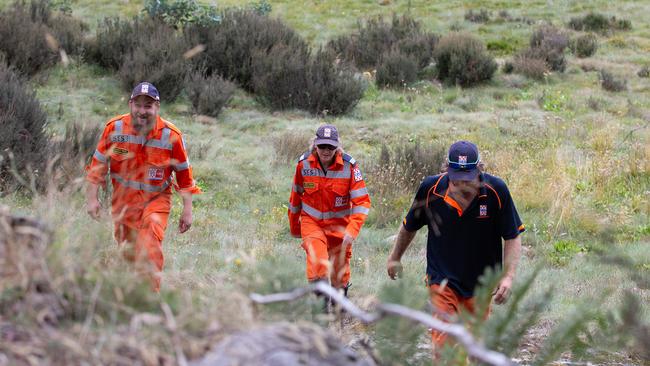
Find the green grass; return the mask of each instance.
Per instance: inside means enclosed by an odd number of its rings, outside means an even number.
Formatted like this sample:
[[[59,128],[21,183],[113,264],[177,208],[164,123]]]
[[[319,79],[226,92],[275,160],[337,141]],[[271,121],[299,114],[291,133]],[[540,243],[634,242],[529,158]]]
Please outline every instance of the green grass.
[[[621,290],[634,288],[622,270],[600,263],[596,254],[584,249],[608,241],[608,249],[635,258],[647,276],[650,259],[650,239],[648,231],[650,175],[649,131],[646,122],[630,110],[650,110],[650,90],[635,72],[647,62],[649,23],[644,17],[650,7],[639,2],[561,2],[551,5],[546,1],[463,2],[393,1],[382,7],[375,1],[273,1],[273,15],[282,18],[316,46],[354,29],[357,18],[406,12],[410,3],[412,13],[427,29],[444,34],[454,23],[488,41],[508,42],[495,48],[499,57],[506,57],[527,44],[532,27],[523,23],[491,22],[479,25],[463,20],[465,9],[508,10],[512,16],[563,23],[571,17],[593,10],[632,20],[633,30],[598,39],[602,44],[596,55],[583,61],[568,55],[568,71],[542,82],[525,81],[513,87],[513,76],[499,73],[486,85],[470,89],[447,88],[428,80],[399,91],[369,88],[358,106],[347,116],[319,119],[300,111],[269,112],[241,90],[214,124],[204,124],[191,115],[186,98],[172,104],[162,103],[162,116],[174,122],[186,134],[196,177],[205,192],[195,199],[194,226],[186,235],[177,234],[180,200],[175,201],[164,244],[166,263],[163,289],[209,299],[256,291],[284,291],[304,283],[304,253],[297,240],[290,237],[285,213],[294,165],[275,161],[272,138],[291,130],[309,136],[322,121],[339,125],[345,149],[359,160],[362,168],[376,158],[384,141],[420,140],[422,144],[450,143],[458,139],[473,139],[481,149],[489,171],[506,179],[527,230],[522,239],[527,251],[519,272],[528,274],[537,263],[544,266],[531,292],[540,294],[552,283],[554,299],[543,317],[546,324],[556,322],[583,301],[594,301],[605,310],[619,306]],[[61,134],[67,124],[78,121],[100,125],[114,115],[127,112],[126,98],[116,78],[103,70],[76,61],[66,68],[59,65],[31,83],[49,116],[49,131]],[[91,244],[106,262],[106,272],[121,270],[110,258],[116,254],[109,223],[96,223],[85,216],[80,189],[58,195],[48,205],[16,196],[0,197],[0,202],[17,211],[44,217],[57,230],[56,245],[70,253]],[[354,246],[351,300],[365,305],[376,299],[381,287],[391,283],[385,274],[385,262],[397,227],[380,227],[371,224],[378,219],[371,217]],[[78,1],[73,3],[73,14],[94,25],[102,16],[138,14],[141,2]],[[583,72],[578,65],[588,62],[620,73],[629,80],[629,91],[612,94],[601,89],[596,72]],[[411,282],[424,275],[425,234],[419,233],[403,261]],[[399,195],[390,213],[398,218],[407,209],[414,191]],[[289,311],[276,306],[276,312],[263,313],[271,319]],[[243,5],[238,1],[223,0],[218,6]],[[91,265],[99,265],[87,251],[82,251]],[[650,299],[647,291],[638,293],[646,304]],[[589,100],[597,100],[599,111],[589,106]],[[0,0],[0,8],[10,2]],[[647,310],[643,319],[650,320]]]

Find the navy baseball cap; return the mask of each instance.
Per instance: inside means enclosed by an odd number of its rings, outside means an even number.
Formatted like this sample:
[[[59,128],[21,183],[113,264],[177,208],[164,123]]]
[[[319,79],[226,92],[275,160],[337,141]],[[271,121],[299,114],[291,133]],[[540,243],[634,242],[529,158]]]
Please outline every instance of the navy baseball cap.
[[[473,181],[480,173],[478,166],[480,161],[480,157],[478,149],[476,145],[468,141],[458,141],[451,145],[447,158],[448,168],[447,172],[450,180]]]
[[[327,124],[319,127],[316,132],[316,138],[313,143],[316,145],[326,144],[331,145],[337,147],[339,146],[339,137],[337,129],[334,125]]]
[[[158,91],[156,87],[152,84],[148,82],[140,82],[133,90],[130,99],[134,99],[136,97],[141,95],[145,95],[157,101],[160,101],[160,96]]]

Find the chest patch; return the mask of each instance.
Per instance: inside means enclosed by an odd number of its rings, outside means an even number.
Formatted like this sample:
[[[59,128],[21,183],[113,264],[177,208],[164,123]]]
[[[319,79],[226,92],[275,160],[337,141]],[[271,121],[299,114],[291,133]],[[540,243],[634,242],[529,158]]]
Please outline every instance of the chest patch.
[[[319,170],[317,169],[302,169],[302,175],[305,176],[318,176],[319,174]]]
[[[487,218],[488,216],[487,205],[479,205],[479,218]]]
[[[162,180],[164,176],[164,168],[152,167],[148,169],[148,179],[151,180]]]
[[[349,196],[338,196],[336,197],[335,198],[335,207],[339,207],[348,206],[349,204]]]
[[[303,182],[303,188],[307,189],[311,189],[316,188],[316,183],[314,182]]]
[[[119,147],[115,147],[113,150],[114,153],[118,155],[126,155],[130,152],[126,149],[120,148]]]

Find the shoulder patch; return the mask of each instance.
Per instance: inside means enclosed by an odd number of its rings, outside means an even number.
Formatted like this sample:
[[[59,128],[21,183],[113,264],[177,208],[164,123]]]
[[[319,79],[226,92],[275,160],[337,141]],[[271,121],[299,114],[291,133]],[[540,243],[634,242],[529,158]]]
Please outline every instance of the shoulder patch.
[[[299,157],[298,162],[305,160],[311,155],[311,151],[310,153],[309,151],[304,153]]]
[[[352,165],[356,164],[356,160],[353,157],[346,153],[345,152],[342,156],[343,160],[350,163]]]

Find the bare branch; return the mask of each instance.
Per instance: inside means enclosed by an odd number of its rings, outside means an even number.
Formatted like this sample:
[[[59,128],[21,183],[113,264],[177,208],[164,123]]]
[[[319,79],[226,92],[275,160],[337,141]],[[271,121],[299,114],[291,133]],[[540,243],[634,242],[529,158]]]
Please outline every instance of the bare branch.
[[[453,337],[466,348],[471,357],[488,364],[498,366],[509,366],[517,364],[505,355],[488,349],[474,339],[471,333],[460,324],[447,323],[433,317],[429,314],[400,305],[387,303],[378,305],[374,313],[369,313],[362,310],[335,289],[325,282],[317,282],[305,287],[295,289],[291,292],[262,295],[254,293],[249,296],[254,303],[266,304],[278,302],[294,301],[313,292],[319,292],[325,294],[342,307],[350,315],[367,324],[376,322],[389,315],[404,317],[439,331],[444,332]]]

